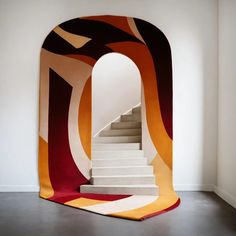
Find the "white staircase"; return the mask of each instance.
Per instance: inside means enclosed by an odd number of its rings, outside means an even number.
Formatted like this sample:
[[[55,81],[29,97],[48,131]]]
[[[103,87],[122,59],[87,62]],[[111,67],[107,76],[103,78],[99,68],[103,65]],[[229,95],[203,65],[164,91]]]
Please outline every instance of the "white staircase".
[[[140,107],[134,107],[130,113],[131,114],[121,115],[119,122],[113,122],[111,125],[109,130],[104,130],[99,133],[99,136],[93,139],[92,160],[92,172],[91,185],[82,185],[79,190],[83,193],[117,194],[140,195],[158,195],[159,190],[155,183],[155,178],[152,166],[148,165],[147,160],[144,156],[144,152],[141,149],[141,111]]]

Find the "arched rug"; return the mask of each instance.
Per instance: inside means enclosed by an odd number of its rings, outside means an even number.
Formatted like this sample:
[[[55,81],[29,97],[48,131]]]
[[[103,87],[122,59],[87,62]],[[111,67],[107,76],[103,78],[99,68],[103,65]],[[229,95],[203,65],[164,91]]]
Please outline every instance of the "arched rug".
[[[141,220],[170,210],[178,206],[180,201],[173,188],[172,181],[172,67],[170,46],[164,34],[155,26],[145,21],[136,18],[106,15],[78,18],[67,21],[54,28],[45,39],[41,52],[40,79],[40,117],[39,140],[39,162],[40,196],[51,201],[105,215],[135,220]],[[160,196],[151,196],[90,194],[80,193],[80,185],[89,183],[91,164],[91,73],[94,65],[100,57],[111,52],[115,52],[123,54],[132,59],[139,69],[141,75],[144,93],[145,111],[145,120],[148,132],[147,137],[156,154],[148,158],[153,166],[157,184],[160,190]]]

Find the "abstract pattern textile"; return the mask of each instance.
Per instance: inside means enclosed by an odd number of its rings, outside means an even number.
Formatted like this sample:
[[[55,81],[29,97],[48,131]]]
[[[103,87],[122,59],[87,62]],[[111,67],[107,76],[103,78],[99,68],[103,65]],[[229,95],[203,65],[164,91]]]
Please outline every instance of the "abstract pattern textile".
[[[59,203],[81,209],[105,215],[135,220],[141,220],[170,210],[178,206],[180,201],[173,188],[172,181],[172,72],[171,51],[168,41],[162,32],[152,24],[137,18],[105,15],[78,18],[67,21],[54,28],[45,39],[41,51],[40,82],[39,158],[40,197]],[[159,196],[118,195],[90,194],[80,193],[80,185],[89,183],[91,166],[91,75],[94,64],[101,56],[113,52],[121,53],[132,59],[139,69],[142,80],[146,113],[146,123],[152,144],[156,151],[156,155],[152,157],[150,164],[153,166],[157,184],[160,190]]]

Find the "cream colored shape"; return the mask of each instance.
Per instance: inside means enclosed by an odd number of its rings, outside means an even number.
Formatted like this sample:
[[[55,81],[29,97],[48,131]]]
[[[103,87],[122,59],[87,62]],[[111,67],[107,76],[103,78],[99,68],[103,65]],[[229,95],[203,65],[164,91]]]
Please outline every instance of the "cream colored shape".
[[[157,154],[157,151],[155,146],[152,141],[147,124],[146,115],[145,97],[144,92],[144,88],[142,84],[141,93],[141,108],[142,126],[142,149],[144,150],[144,154],[147,159],[149,164],[154,159]]]
[[[132,31],[137,38],[141,40],[144,44],[146,44],[144,40],[138,30],[135,23],[133,18],[129,17],[128,16],[127,21],[129,26]]]
[[[48,68],[47,63],[45,59],[44,53],[42,51],[41,56],[40,75],[40,97],[39,110],[40,108],[39,117],[39,134],[47,143],[48,141],[48,122],[49,102],[49,81]]]
[[[64,30],[58,26],[52,30],[59,35],[61,37],[71,44],[73,46],[76,48],[79,48],[83,46],[92,39],[84,36],[83,36],[70,33]]]
[[[92,67],[84,62],[71,58],[55,54],[42,49],[42,57],[47,68],[47,72],[46,77],[47,81],[49,81],[49,67],[53,70],[73,87],[69,109],[68,128],[69,138],[69,142],[72,155],[76,165],[85,178],[90,179],[91,162],[87,156],[85,152],[81,143],[80,138],[78,126],[78,115],[79,105],[84,86],[87,80],[91,76]]]
[[[119,213],[117,212],[127,211],[142,207],[151,203],[157,200],[158,198],[157,196],[141,195],[135,195],[122,199],[106,203],[103,203],[96,205],[85,207],[80,207],[83,209],[94,212],[106,215],[108,214]]]

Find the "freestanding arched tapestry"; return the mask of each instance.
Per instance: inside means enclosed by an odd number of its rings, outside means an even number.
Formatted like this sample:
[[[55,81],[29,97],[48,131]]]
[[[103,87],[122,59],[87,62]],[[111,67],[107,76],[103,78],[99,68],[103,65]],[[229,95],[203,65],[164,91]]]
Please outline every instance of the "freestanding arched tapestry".
[[[136,18],[107,15],[77,18],[67,21],[54,28],[44,41],[41,52],[40,83],[40,118],[39,141],[39,163],[40,197],[70,206],[106,215],[136,220],[141,220],[170,210],[178,206],[180,201],[173,188],[172,181],[172,72],[171,51],[168,41],[162,32],[152,24]],[[140,71],[143,86],[146,118],[146,124],[148,128],[149,136],[156,153],[151,159],[150,165],[153,165],[157,185],[159,186],[159,197],[142,199],[137,196],[96,194],[80,193],[80,185],[89,183],[91,166],[91,73],[94,65],[100,57],[111,52],[117,52],[125,55],[134,61]]]

